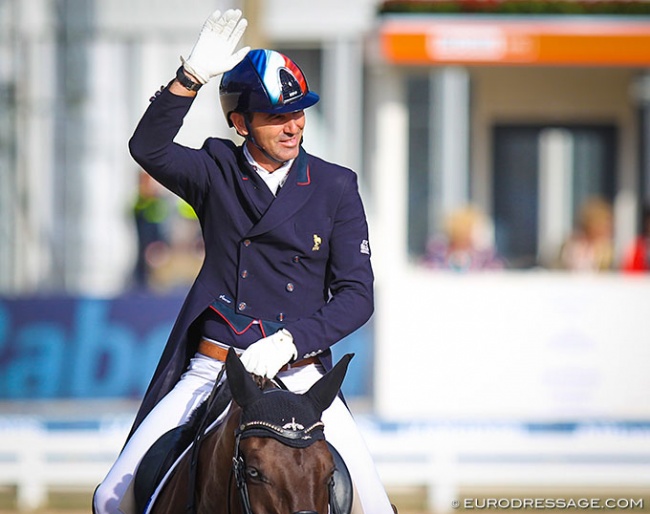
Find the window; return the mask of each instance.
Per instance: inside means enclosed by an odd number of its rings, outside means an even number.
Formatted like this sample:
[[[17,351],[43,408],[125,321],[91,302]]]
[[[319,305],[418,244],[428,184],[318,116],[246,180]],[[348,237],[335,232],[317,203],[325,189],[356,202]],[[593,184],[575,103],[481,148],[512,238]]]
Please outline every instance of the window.
[[[510,267],[523,269],[549,263],[557,253],[562,241],[574,227],[577,213],[586,199],[597,195],[612,202],[615,192],[616,130],[613,126],[538,126],[504,125],[494,127],[493,198],[496,242],[498,250],[508,261]]]
[[[407,85],[407,102],[409,107],[408,150],[408,249],[409,255],[418,256],[423,255],[430,232],[429,220],[430,208],[430,180],[432,164],[430,160],[432,139],[430,118],[431,92],[429,76],[410,76]]]

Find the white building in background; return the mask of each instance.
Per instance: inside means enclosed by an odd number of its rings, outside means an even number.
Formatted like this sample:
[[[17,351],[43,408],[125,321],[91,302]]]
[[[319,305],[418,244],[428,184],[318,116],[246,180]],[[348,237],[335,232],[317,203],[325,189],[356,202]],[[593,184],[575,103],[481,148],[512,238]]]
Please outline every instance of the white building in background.
[[[1,295],[63,290],[74,294],[115,295],[124,289],[133,265],[135,236],[128,213],[138,172],[126,149],[128,140],[152,93],[172,77],[181,56],[188,53],[206,16],[216,8],[243,7],[251,21],[250,40],[288,53],[300,63],[322,101],[310,111],[305,144],[310,151],[358,170],[369,216],[377,283],[377,311],[374,324],[377,407],[391,416],[494,417],[563,418],[567,416],[648,418],[650,400],[628,392],[648,390],[648,376],[641,364],[647,362],[649,319],[643,307],[650,285],[644,277],[573,275],[541,269],[573,227],[579,203],[595,193],[612,201],[615,213],[615,240],[618,259],[637,231],[642,203],[650,201],[650,21],[645,17],[526,17],[378,14],[375,0],[249,0],[245,2],[157,0],[4,0],[0,6],[0,291]],[[514,269],[499,273],[458,275],[425,269],[419,264],[429,238],[438,231],[447,212],[468,203],[476,204],[493,219],[497,246]],[[178,139],[199,146],[207,135],[229,135],[217,99],[216,82],[203,89]],[[444,400],[431,403],[432,389]],[[413,402],[402,402],[407,391]],[[424,390],[422,376],[431,380]]]
[[[608,273],[552,271],[546,268],[575,226],[580,205],[591,196],[602,196],[614,206],[615,267],[637,232],[640,207],[650,200],[649,119],[650,16],[551,16],[395,14],[380,17],[370,39],[374,44],[368,82],[371,100],[365,127],[375,129],[369,139],[367,177],[372,186],[375,261],[380,283],[375,321],[376,374],[375,401],[380,414],[406,420],[422,417],[449,420],[502,420],[523,419],[543,421],[649,419],[650,403],[635,392],[650,388],[643,366],[649,356],[649,321],[644,299],[650,292],[648,277]],[[493,219],[497,249],[509,262],[510,271],[461,274],[427,269],[420,263],[430,236],[441,229],[444,215],[469,203],[479,206]]]
[[[374,15],[374,2],[250,2],[154,0],[6,0],[0,4],[0,100],[3,112],[0,135],[0,226],[3,242],[0,248],[0,290],[4,295],[63,290],[74,293],[109,295],[118,294],[128,281],[134,259],[134,233],[128,213],[136,186],[137,168],[127,152],[127,141],[154,91],[171,78],[179,64],[179,56],[188,54],[206,17],[216,8],[240,7],[254,11],[248,36],[251,43],[269,42],[275,48],[288,52],[304,67],[312,87],[324,98],[311,117],[305,146],[316,153],[359,169],[361,162],[363,40]],[[222,117],[215,80],[200,95],[179,138],[188,144],[199,145],[207,135],[230,135]]]

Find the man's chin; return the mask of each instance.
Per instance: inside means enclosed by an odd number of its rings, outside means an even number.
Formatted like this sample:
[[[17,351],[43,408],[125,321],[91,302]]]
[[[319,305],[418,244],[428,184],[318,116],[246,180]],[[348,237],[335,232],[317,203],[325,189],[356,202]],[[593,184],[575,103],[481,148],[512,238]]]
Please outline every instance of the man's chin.
[[[295,146],[297,147],[284,149],[282,152],[278,152],[278,157],[283,161],[287,161],[296,158],[299,152],[299,146]]]

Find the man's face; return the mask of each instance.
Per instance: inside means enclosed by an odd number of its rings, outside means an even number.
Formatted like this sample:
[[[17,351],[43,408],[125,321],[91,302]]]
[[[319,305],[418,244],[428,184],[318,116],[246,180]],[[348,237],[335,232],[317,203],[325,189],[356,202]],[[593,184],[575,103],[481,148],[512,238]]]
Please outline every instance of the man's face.
[[[281,166],[281,163],[297,157],[305,124],[305,115],[303,110],[295,112],[281,114],[253,113],[249,126],[255,141],[264,151],[249,142],[248,148],[255,160],[268,171],[273,171]],[[232,120],[239,133],[244,136],[248,134],[248,129],[245,125],[243,116],[233,112]],[[281,162],[277,162],[268,157],[265,152],[275,159]]]

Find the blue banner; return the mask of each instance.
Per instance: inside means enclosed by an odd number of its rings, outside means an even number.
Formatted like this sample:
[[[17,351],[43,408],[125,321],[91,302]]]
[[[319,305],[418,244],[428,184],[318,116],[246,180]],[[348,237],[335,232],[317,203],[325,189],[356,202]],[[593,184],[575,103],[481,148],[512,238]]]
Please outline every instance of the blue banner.
[[[86,298],[59,296],[0,299],[0,400],[88,398],[141,398],[150,380],[184,298],[180,295],[132,294],[109,299]],[[335,346],[335,357],[349,351],[356,353],[343,388],[347,396],[369,395],[371,385],[371,348],[367,332],[362,330]]]
[[[148,384],[183,300],[182,296],[131,295],[110,299],[101,299],[61,297],[40,297],[0,301],[0,399],[121,397],[140,397]]]

